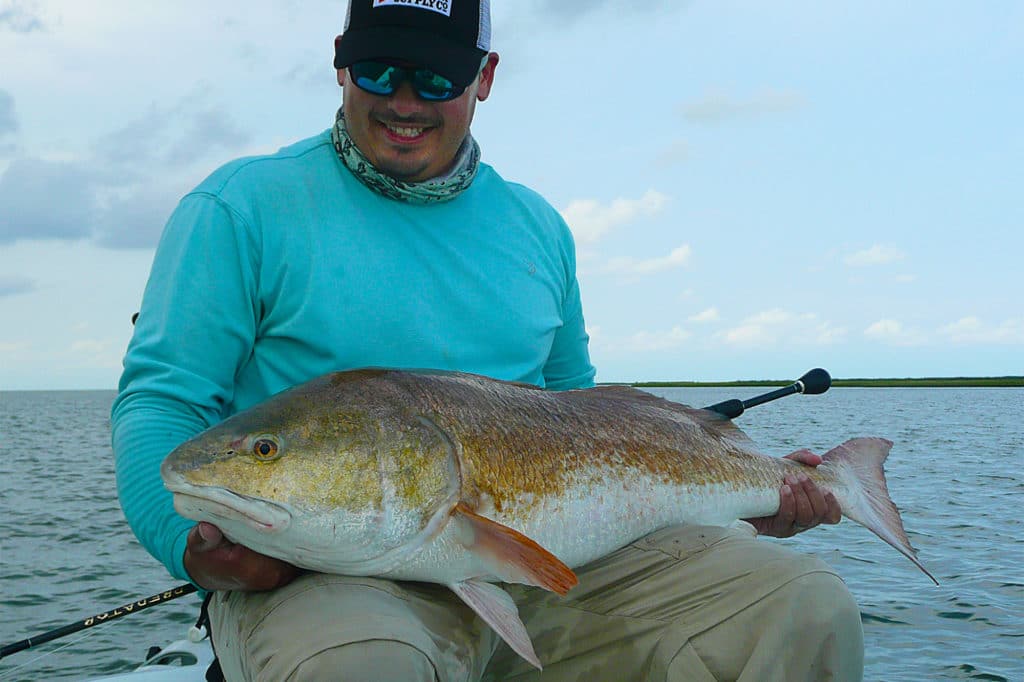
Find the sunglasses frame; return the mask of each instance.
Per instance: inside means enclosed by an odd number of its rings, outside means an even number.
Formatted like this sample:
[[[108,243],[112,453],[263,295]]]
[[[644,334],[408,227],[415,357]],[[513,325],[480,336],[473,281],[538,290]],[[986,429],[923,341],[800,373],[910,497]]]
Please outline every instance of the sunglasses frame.
[[[399,65],[387,60],[361,60],[346,67],[353,83],[362,90],[370,94],[385,97],[393,95],[403,82],[409,82],[417,96],[425,101],[438,102],[445,102],[453,100],[459,97],[464,93],[468,86],[459,86],[446,77],[429,68],[420,66],[412,67]],[[370,64],[388,67],[392,72],[389,76],[389,83],[393,84],[389,92],[378,92],[360,83],[361,78],[351,70],[361,64]],[[421,75],[425,71],[433,78],[438,77],[449,83],[451,87],[446,89],[448,93],[440,97],[430,91],[425,89],[421,86],[427,79]],[[489,55],[485,55],[481,62],[477,76],[482,72],[487,63]],[[370,79],[367,75],[363,79]]]

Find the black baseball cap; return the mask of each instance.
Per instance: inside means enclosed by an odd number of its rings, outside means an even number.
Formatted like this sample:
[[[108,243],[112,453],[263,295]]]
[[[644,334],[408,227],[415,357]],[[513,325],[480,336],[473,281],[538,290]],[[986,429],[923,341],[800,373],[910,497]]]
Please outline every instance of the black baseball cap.
[[[483,59],[491,49],[490,0],[350,0],[343,33],[336,43],[335,68],[340,69],[363,60],[401,60],[424,66],[447,78],[457,85],[467,87],[477,76]]]

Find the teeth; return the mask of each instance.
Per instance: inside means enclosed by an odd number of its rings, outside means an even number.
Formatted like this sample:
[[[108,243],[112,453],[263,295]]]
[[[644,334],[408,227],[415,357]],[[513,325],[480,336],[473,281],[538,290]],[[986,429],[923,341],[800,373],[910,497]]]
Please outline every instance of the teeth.
[[[391,131],[397,135],[410,138],[419,136],[426,128],[404,127],[400,127],[386,124],[386,127]]]

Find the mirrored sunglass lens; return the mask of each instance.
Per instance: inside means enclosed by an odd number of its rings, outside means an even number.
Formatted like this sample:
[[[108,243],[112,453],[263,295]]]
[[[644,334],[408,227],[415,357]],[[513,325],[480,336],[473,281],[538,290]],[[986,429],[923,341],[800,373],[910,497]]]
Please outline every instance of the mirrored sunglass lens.
[[[389,94],[394,91],[396,84],[394,77],[397,68],[390,65],[376,62],[361,62],[351,65],[350,69],[357,85],[361,88],[375,94]]]
[[[430,99],[441,100],[453,97],[456,86],[448,79],[427,69],[418,69],[414,75],[414,82],[418,93],[426,99]]]
[[[408,69],[381,62],[365,61],[352,64],[349,68],[356,85],[367,92],[379,95],[391,95],[404,79],[410,78],[417,94],[424,99],[434,101],[443,101],[452,99],[460,95],[464,90],[448,79],[426,68]]]

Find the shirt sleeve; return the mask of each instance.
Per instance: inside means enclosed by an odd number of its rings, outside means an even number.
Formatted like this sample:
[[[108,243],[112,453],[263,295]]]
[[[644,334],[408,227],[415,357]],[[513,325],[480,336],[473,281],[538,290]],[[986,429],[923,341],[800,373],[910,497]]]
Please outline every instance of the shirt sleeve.
[[[563,300],[562,315],[563,324],[556,332],[549,357],[543,369],[546,390],[564,390],[593,387],[596,371],[589,358],[589,336],[585,327],[579,284],[576,274],[575,249],[568,226],[563,222],[565,241],[564,250],[567,267],[567,289]]]
[[[259,245],[245,219],[213,194],[194,193],[185,197],[170,218],[158,247],[132,339],[126,355],[118,395],[112,408],[112,439],[119,499],[129,524],[142,545],[176,577],[188,580],[183,564],[185,540],[193,522],[175,514],[171,495],[163,486],[159,470],[164,457],[178,444],[222,419],[233,396],[235,376],[252,351],[258,317],[257,289]]]

